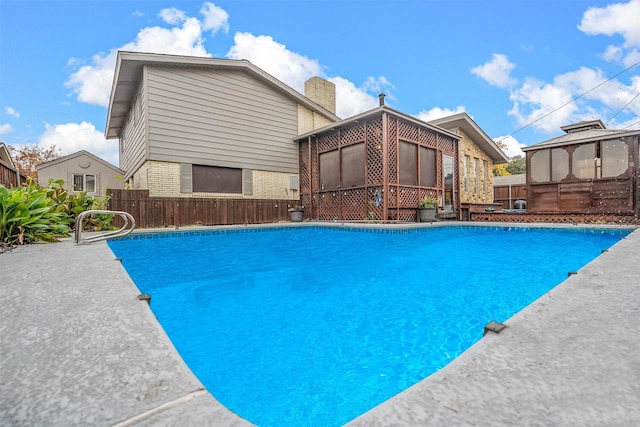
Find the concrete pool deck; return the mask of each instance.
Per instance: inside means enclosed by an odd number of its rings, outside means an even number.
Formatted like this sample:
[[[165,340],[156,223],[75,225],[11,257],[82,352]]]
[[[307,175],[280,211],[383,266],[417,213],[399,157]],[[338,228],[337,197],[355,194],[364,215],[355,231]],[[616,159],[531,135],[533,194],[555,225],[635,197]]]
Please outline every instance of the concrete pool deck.
[[[51,426],[95,425],[102,426],[196,425],[241,426],[252,425],[229,411],[212,397],[185,365],[144,301],[138,299],[139,291],[104,242],[78,246],[68,239],[58,244],[32,245],[16,248],[0,256],[0,426],[46,425]],[[499,334],[490,333],[440,371],[350,422],[351,426],[501,425],[640,426],[640,229],[636,231],[506,322],[508,327]],[[482,224],[477,225],[519,226],[523,224]],[[508,281],[497,272],[495,280]]]

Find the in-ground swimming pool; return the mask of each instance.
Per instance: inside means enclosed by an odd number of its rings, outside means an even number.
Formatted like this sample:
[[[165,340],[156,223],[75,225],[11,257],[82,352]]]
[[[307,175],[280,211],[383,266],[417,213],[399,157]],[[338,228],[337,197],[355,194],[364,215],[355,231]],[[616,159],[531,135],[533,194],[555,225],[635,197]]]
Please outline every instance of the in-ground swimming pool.
[[[626,230],[563,230],[495,227],[449,227],[409,230],[347,230],[343,228],[297,227],[190,233],[182,238],[170,233],[153,239],[138,235],[108,242],[142,293],[152,294],[151,308],[185,361],[211,393],[229,409],[259,426],[337,426],[345,423],[445,366],[482,336],[484,324],[492,320],[503,322],[546,292],[630,232]]]

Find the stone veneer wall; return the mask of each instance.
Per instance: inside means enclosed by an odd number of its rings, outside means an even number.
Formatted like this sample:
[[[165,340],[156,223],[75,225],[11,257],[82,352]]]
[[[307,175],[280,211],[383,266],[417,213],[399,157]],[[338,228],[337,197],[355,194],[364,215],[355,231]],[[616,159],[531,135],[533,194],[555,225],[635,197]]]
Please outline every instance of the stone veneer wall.
[[[493,187],[492,183],[493,169],[493,163],[490,157],[475,144],[465,133],[458,129],[457,133],[463,137],[460,141],[459,146],[459,161],[460,199],[461,203],[493,203]],[[483,193],[484,171],[480,174],[480,180],[478,183],[478,193],[474,192],[474,185],[476,177],[475,172],[474,158],[480,159],[480,167],[482,168],[484,159],[487,161],[488,173],[487,193]],[[465,156],[469,156],[470,160],[469,171],[469,186],[466,192],[464,188],[464,179],[465,173],[464,168]]]
[[[299,191],[290,191],[290,178],[298,174],[253,170],[252,174],[253,180],[253,195],[219,193],[180,193],[180,163],[153,161],[147,161],[133,176],[133,189],[147,189],[151,197],[204,197],[227,198],[268,199],[286,199],[299,200]]]

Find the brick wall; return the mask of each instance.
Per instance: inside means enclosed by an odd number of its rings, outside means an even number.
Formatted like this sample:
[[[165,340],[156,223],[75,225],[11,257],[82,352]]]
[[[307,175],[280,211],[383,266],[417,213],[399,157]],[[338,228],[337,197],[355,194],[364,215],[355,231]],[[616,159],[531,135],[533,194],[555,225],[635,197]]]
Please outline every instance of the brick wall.
[[[299,104],[298,105],[298,134],[303,134],[314,130],[332,123],[331,121],[326,118]]]
[[[293,175],[297,178],[297,174],[275,172],[254,170],[252,174],[253,178],[253,195],[248,195],[217,193],[180,193],[180,163],[153,161],[147,161],[133,176],[133,189],[149,190],[149,197],[195,197],[265,199],[284,199],[299,200],[299,191],[291,191],[290,186],[290,180]]]

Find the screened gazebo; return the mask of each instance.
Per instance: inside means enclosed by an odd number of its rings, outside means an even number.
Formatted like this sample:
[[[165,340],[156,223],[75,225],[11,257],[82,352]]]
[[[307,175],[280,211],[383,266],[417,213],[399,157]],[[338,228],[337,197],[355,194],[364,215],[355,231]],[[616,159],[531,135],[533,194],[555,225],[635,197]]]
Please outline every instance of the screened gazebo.
[[[524,148],[526,155],[527,211],[531,213],[564,213],[638,215],[640,191],[638,191],[640,129],[626,130],[607,129],[601,120],[593,120],[562,127],[565,134],[550,140]]]
[[[375,109],[297,137],[300,148],[300,194],[306,217],[319,220],[358,221],[366,220],[387,221],[416,221],[419,202],[423,197],[436,197],[439,202],[439,212],[441,216],[456,217],[459,207],[459,196],[457,188],[457,147],[460,136],[385,106],[381,96],[381,105]]]

